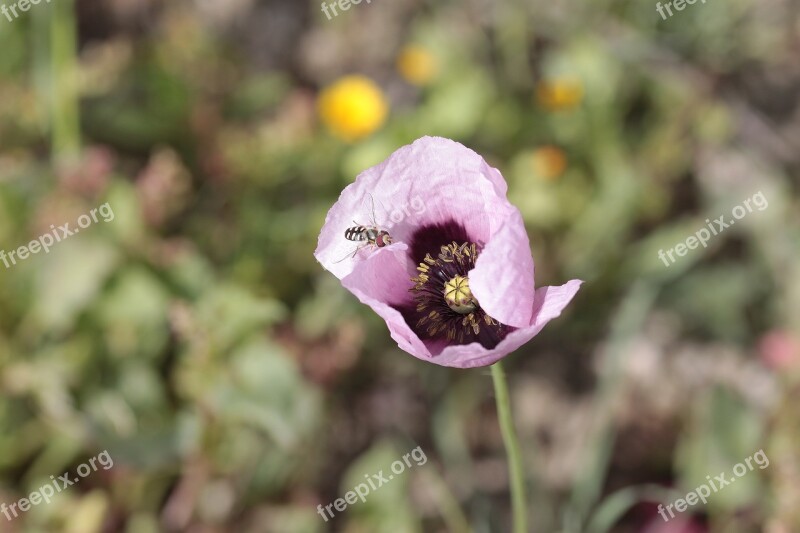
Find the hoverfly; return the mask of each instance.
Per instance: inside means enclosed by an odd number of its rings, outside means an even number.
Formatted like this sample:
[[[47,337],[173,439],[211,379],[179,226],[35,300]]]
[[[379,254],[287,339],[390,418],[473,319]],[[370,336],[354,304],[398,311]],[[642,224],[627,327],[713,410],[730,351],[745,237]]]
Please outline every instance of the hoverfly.
[[[337,262],[341,262],[348,257],[354,257],[362,249],[366,247],[381,248],[392,244],[393,240],[388,231],[380,228],[376,221],[375,216],[374,200],[372,195],[368,194],[371,206],[371,225],[364,225],[354,221],[355,226],[350,227],[345,230],[344,236],[347,240],[362,243],[357,245],[354,251]]]

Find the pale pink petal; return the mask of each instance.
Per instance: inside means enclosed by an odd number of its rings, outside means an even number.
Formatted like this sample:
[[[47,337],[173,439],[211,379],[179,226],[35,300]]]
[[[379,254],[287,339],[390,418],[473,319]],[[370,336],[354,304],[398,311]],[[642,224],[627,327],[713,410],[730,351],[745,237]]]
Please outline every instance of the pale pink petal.
[[[401,348],[417,358],[445,366],[466,368],[492,364],[532,339],[549,321],[558,316],[575,295],[582,282],[576,279],[560,287],[544,287],[534,291],[534,265],[526,232],[519,211],[506,199],[506,184],[500,173],[473,151],[451,140],[426,137],[396,151],[384,162],[365,171],[345,189],[329,212],[321,232],[315,256],[324,267],[342,280],[343,285],[385,320],[392,336]],[[467,345],[454,345],[441,338],[420,338],[416,332],[412,298],[409,291],[420,254],[437,252],[440,238],[465,239],[480,245],[482,252],[469,276],[471,288],[483,311],[500,322],[514,328],[495,348],[487,349],[477,342]],[[383,248],[367,247],[351,258],[356,243],[344,239],[345,230],[352,225],[375,225],[391,234],[395,244]]]
[[[477,342],[466,345],[452,345],[445,348],[439,355],[433,356],[427,345],[414,333],[398,311],[381,300],[383,292],[383,284],[381,272],[390,272],[399,268],[397,261],[386,257],[390,252],[381,251],[375,258],[358,266],[352,277],[348,277],[344,282],[345,286],[355,294],[361,302],[369,306],[386,321],[392,337],[404,351],[422,360],[446,367],[469,368],[487,366],[492,364],[518,349],[537,335],[549,321],[557,317],[576,294],[582,282],[578,280],[573,280],[562,286],[547,286],[536,290],[536,323],[513,331],[494,349],[486,349]]]
[[[551,320],[559,316],[563,310],[571,301],[580,288],[583,282],[582,280],[574,279],[561,286],[547,286],[536,289],[534,298],[533,325],[544,325]]]
[[[370,255],[370,250],[365,250],[352,261],[348,256],[355,248],[355,244],[344,239],[344,231],[356,222],[363,225],[371,224],[370,204],[374,204],[376,224],[389,231],[395,242],[407,242],[417,228],[454,219],[462,223],[473,240],[481,244],[486,243],[515,211],[506,198],[506,185],[498,171],[490,166],[475,152],[454,141],[441,138],[425,137],[396,151],[384,162],[361,173],[353,183],[346,187],[328,214],[320,235],[315,255],[321,264],[340,279],[351,273],[356,263]]]
[[[489,351],[477,343],[462,345],[449,346],[439,355],[430,361],[443,366],[466,368],[486,366],[494,363],[517,349],[529,341],[539,333],[550,320],[559,316],[575,295],[582,284],[582,280],[573,280],[564,285],[541,287],[535,291],[534,304],[534,322],[529,326],[512,331],[494,348]]]
[[[363,303],[370,307],[385,320],[393,338],[401,349],[423,360],[430,361],[430,353],[425,345],[411,329],[402,316],[392,305],[401,304],[409,300],[408,290],[413,284],[406,274],[406,259],[404,245],[394,245],[377,251],[367,260],[356,264],[351,274],[342,279],[343,286],[349,290]]]
[[[503,324],[516,327],[525,327],[530,325],[534,300],[534,265],[530,250],[528,237],[520,214],[515,208],[511,215],[497,233],[493,235],[484,248],[469,276],[470,289],[486,313]]]

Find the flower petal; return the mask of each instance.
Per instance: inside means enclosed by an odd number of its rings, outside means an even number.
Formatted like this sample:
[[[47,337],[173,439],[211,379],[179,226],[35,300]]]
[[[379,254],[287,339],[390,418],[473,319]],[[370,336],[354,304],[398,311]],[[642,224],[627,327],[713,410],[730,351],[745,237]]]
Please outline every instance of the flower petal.
[[[342,280],[343,286],[349,290],[363,303],[370,307],[385,320],[393,338],[401,349],[423,360],[430,361],[431,355],[426,346],[411,329],[399,311],[395,308],[409,299],[408,289],[413,285],[406,273],[406,248],[404,244],[397,244],[378,250],[368,260],[357,263],[352,272]]]
[[[395,242],[409,242],[415,230],[423,226],[447,223],[454,220],[464,225],[467,232],[474,241],[487,242],[515,210],[506,199],[507,186],[499,172],[491,167],[476,153],[457,142],[442,138],[424,137],[409,145],[398,149],[386,161],[361,173],[353,183],[346,187],[328,214],[320,235],[315,255],[321,264],[340,279],[351,273],[356,263],[370,254],[366,250],[353,260],[347,257],[355,248],[355,244],[344,239],[344,231],[355,222],[364,225],[373,224],[370,204],[374,204],[375,224],[389,231]]]
[[[469,276],[470,288],[485,312],[503,324],[520,328],[530,325],[534,301],[534,265],[530,250],[529,240],[520,214],[515,208],[504,225],[486,244]]]
[[[563,286],[534,289],[534,266],[529,242],[520,213],[506,198],[506,184],[499,172],[487,164],[478,154],[451,140],[426,137],[396,151],[384,162],[363,172],[342,193],[328,213],[314,255],[324,267],[342,280],[342,284],[386,321],[392,337],[403,350],[420,359],[444,366],[467,368],[492,364],[529,341],[552,319],[557,317],[578,291],[582,281],[573,280]],[[495,348],[487,349],[477,342],[467,345],[451,345],[442,338],[422,340],[404,318],[404,310],[414,306],[409,293],[416,267],[426,253],[437,254],[447,238],[474,242],[483,249],[470,275],[470,288],[484,311],[497,320],[513,328]],[[381,248],[370,246],[350,258],[357,244],[344,238],[345,229],[355,224],[368,226],[375,225],[391,234],[395,244]]]
[[[539,333],[550,320],[559,316],[561,312],[569,303],[575,295],[583,282],[579,280],[572,280],[564,285],[541,287],[535,291],[533,316],[535,321],[530,325],[510,332],[498,346],[490,350],[485,349],[478,343],[456,346],[449,346],[439,355],[429,361],[444,366],[463,368],[470,368],[490,365],[511,353],[529,341]]]
[[[533,325],[544,325],[551,320],[559,316],[563,310],[570,302],[578,291],[583,282],[582,280],[574,279],[561,286],[547,286],[536,289],[534,300],[533,321]]]

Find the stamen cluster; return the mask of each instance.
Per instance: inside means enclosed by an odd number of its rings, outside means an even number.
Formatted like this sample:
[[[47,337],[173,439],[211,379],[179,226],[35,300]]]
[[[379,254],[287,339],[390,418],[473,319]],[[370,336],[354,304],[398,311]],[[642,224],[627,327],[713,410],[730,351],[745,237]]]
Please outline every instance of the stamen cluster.
[[[449,341],[456,340],[460,343],[471,342],[477,339],[483,344],[487,342],[497,342],[505,335],[504,326],[484,312],[469,289],[468,274],[475,266],[479,253],[476,243],[459,243],[454,242],[442,247],[436,259],[428,253],[417,268],[419,275],[411,279],[415,284],[412,290],[418,313],[428,312],[417,321],[417,328],[423,328],[431,338],[444,334]]]

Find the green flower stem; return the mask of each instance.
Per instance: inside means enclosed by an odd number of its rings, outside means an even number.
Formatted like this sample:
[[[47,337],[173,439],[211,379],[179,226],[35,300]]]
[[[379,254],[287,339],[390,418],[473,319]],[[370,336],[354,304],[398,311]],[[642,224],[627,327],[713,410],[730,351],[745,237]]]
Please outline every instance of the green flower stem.
[[[491,366],[499,421],[508,459],[511,488],[513,519],[513,533],[527,533],[527,505],[525,475],[518,441],[511,412],[507,382],[503,368],[499,361]]]
[[[74,0],[60,0],[50,5],[50,50],[51,70],[50,74],[51,106],[51,130],[53,154],[57,160],[66,157],[73,157],[78,154],[81,142],[78,97],[77,74],[78,69],[77,58],[77,42]]]

